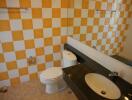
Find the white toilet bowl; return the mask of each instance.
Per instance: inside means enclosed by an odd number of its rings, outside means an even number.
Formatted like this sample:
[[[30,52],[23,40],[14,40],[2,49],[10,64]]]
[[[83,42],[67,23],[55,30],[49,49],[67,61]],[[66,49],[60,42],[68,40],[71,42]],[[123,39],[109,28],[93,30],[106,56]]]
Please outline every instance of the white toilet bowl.
[[[40,76],[40,80],[42,84],[45,84],[46,88],[45,89],[46,93],[54,93],[63,89],[66,87],[66,84],[63,79],[63,75],[62,68],[60,67],[52,67],[45,70],[46,71],[41,72]]]
[[[66,84],[64,80],[63,81],[63,76],[62,67],[53,67],[49,68],[43,71],[40,75],[40,79],[41,83],[46,85],[46,93],[54,93],[63,89],[66,87]],[[69,67],[73,65],[77,64],[77,59],[75,55],[71,52],[66,50],[64,50],[63,53],[63,68]]]

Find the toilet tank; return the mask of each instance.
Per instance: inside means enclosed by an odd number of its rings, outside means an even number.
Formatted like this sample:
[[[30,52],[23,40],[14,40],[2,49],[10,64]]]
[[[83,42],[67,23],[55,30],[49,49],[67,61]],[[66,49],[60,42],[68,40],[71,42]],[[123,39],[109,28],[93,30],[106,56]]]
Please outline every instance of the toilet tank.
[[[62,55],[63,57],[63,68],[69,67],[77,64],[77,58],[75,54],[70,51],[66,50],[64,50]]]

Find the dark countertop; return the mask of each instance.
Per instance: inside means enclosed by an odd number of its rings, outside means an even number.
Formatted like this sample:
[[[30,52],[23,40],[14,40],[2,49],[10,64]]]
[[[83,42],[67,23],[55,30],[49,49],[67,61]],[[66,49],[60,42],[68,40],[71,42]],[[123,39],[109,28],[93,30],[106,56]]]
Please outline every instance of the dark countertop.
[[[81,63],[83,64],[79,64],[71,67],[65,68],[63,69],[64,73],[64,78],[65,80],[69,86],[73,91],[75,93],[79,100],[110,100],[105,98],[104,98],[100,96],[91,90],[85,82],[85,79],[84,78],[87,73],[98,73],[103,75],[107,77],[111,80],[114,81],[108,77],[108,73],[111,72],[107,70],[107,69],[99,67],[100,66],[96,66],[98,67],[98,72],[95,67],[95,70],[94,67],[89,67],[89,64],[87,63]],[[113,82],[119,87],[123,97],[123,95],[127,96],[129,92],[130,93],[132,94],[132,88],[131,84],[128,83],[124,80],[118,77],[115,79],[117,80]],[[122,97],[119,99],[117,100],[123,100]]]
[[[132,85],[121,78],[120,77],[116,77],[116,80],[111,79],[108,75],[108,74],[112,72],[110,71],[98,63],[94,61],[88,57],[83,54],[79,51],[68,44],[66,44],[65,43],[64,48],[74,53],[77,57],[78,62],[80,62],[80,64],[66,68],[63,68],[64,76],[63,74],[64,79],[68,85],[73,91],[78,98],[80,100],[110,100],[105,98],[104,98],[95,93],[93,90],[91,90],[85,82],[85,75],[88,73],[97,73],[101,74],[105,76],[112,81],[118,86],[120,90],[122,95],[119,100],[123,100],[122,97],[124,96],[128,96],[129,93],[132,94]],[[123,62],[125,60],[122,59],[118,59],[120,58],[116,56],[112,57],[118,60]],[[128,64],[129,66],[128,60],[127,62],[126,59],[124,63]]]

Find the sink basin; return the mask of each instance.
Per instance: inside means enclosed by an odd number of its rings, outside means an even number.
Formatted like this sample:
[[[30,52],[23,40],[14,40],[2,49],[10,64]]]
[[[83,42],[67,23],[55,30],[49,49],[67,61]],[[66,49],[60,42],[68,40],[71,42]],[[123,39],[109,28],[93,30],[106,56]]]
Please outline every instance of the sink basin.
[[[100,74],[94,73],[89,73],[85,75],[85,81],[90,88],[96,93],[101,96],[108,99],[119,99],[121,95],[121,93],[119,89],[112,81],[108,79],[104,76]]]

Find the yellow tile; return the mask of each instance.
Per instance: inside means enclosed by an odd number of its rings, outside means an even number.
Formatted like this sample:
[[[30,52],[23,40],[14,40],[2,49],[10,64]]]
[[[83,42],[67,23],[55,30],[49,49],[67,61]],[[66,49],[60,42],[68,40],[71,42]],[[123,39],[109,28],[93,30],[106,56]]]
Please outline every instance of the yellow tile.
[[[7,69],[10,70],[17,69],[17,65],[16,61],[12,61],[10,62],[6,62]]]
[[[42,18],[42,9],[40,8],[32,8],[32,17],[35,18]]]
[[[67,36],[61,36],[61,43],[63,44],[67,42]]]
[[[56,52],[60,52],[61,50],[61,49],[60,45],[54,45],[53,47],[53,51]]]
[[[52,0],[42,0],[43,7],[46,8],[51,8]]]
[[[73,18],[68,18],[67,21],[67,23],[65,22],[63,23],[66,24],[68,26],[73,26]],[[64,20],[64,22],[65,21],[67,20]],[[65,26],[66,25],[64,25],[64,26]]]
[[[28,75],[28,67],[23,67],[25,68],[20,68],[19,71],[20,76],[27,75]]]
[[[77,17],[81,17],[81,9],[75,9],[74,12],[74,16]]]
[[[26,8],[30,8],[31,6],[31,0],[19,0],[20,2],[20,7]]]
[[[89,0],[82,0],[82,8],[86,8],[84,9],[88,8]]]
[[[5,80],[9,79],[8,72],[0,72],[0,80]]]
[[[47,38],[45,38],[44,41],[45,46],[52,45],[52,41],[53,42],[51,37]]]
[[[34,32],[34,37],[37,38],[43,38],[43,29],[35,29]]]
[[[33,73],[28,76],[30,76],[30,80],[34,80],[38,79],[38,74],[37,73]]]
[[[68,0],[61,0],[61,7],[64,8],[68,8],[70,4],[70,1]]]
[[[86,26],[87,24],[87,18],[81,18],[81,24],[82,26]]]
[[[42,71],[45,70],[45,64],[38,64],[38,71]]]
[[[45,61],[48,62],[53,61],[53,55],[51,54],[47,54],[49,55],[45,55]]]
[[[11,83],[12,86],[16,86],[16,85],[20,84],[20,79],[21,78],[18,77],[10,79]]]
[[[13,42],[5,42],[7,43],[2,43],[3,51],[6,52],[10,52],[14,50],[13,46]]]
[[[21,10],[15,9],[8,9],[8,14],[10,19],[20,19],[21,18],[20,11]]]
[[[52,27],[52,19],[50,18],[46,18],[48,19],[43,19],[43,26],[48,28],[51,27]]]
[[[22,59],[26,58],[26,55],[25,50],[20,50],[22,51],[17,51],[15,52],[16,56],[16,59]]]
[[[80,41],[86,41],[86,34],[80,34]]]
[[[42,48],[36,48],[36,56],[44,55],[44,49]]]
[[[0,63],[5,62],[4,55],[0,53]]]
[[[60,8],[53,8],[52,11],[52,17],[55,18],[60,18]]]
[[[24,39],[23,36],[23,32],[21,31],[13,31],[12,34],[13,40],[18,41],[19,40],[23,40]]]
[[[60,28],[53,28],[53,36],[60,36]]]
[[[26,49],[30,49],[35,47],[34,42],[34,40],[25,40],[25,47]]]
[[[54,62],[54,67],[61,67],[61,61],[59,60],[55,61]]]
[[[23,19],[22,21],[23,29],[32,29],[33,28],[33,24],[31,19]]]
[[[87,32],[90,33],[92,33],[93,29],[93,27],[92,26],[88,26],[87,28]]]
[[[88,10],[88,17],[94,17],[94,10]]]
[[[10,29],[10,27],[9,20],[0,20],[0,31],[9,31]]]
[[[61,26],[66,27],[67,27],[68,23],[67,22],[67,18],[61,18]]]
[[[0,7],[6,7],[6,0],[2,0],[1,2],[0,0]]]

